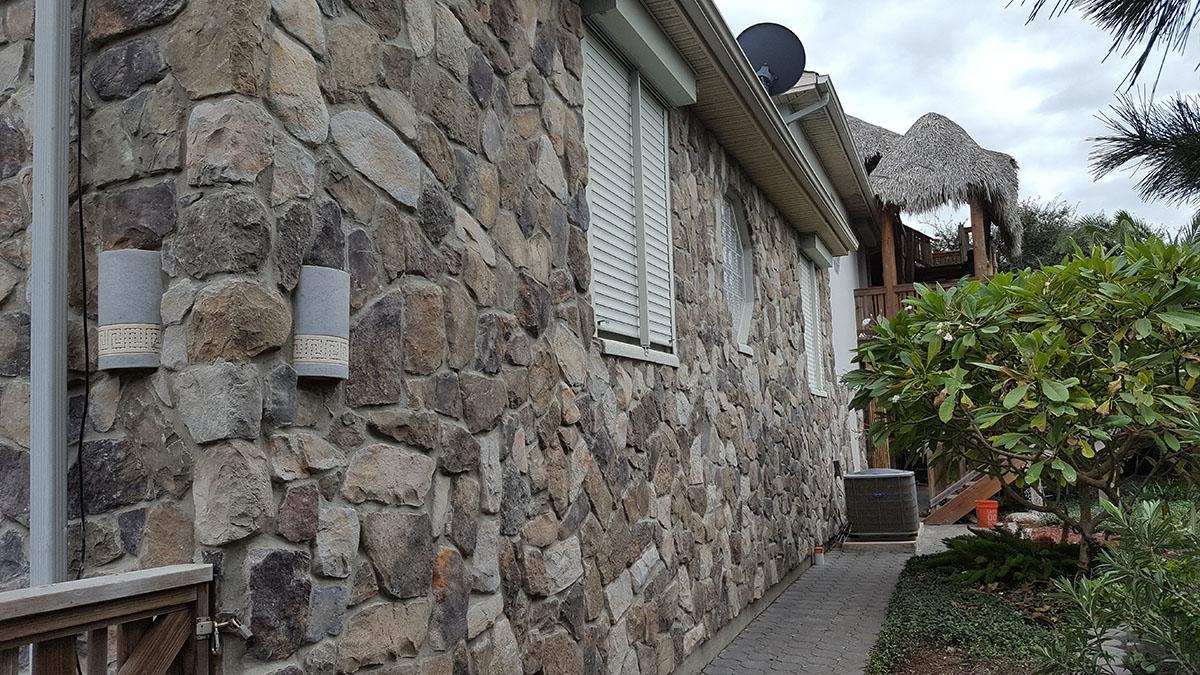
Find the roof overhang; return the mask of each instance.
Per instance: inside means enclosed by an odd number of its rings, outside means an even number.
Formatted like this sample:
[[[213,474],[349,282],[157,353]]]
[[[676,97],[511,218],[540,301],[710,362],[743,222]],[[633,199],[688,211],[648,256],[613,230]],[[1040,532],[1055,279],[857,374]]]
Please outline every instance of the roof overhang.
[[[798,84],[785,94],[775,99],[787,111],[800,111],[812,107],[812,111],[793,123],[806,138],[817,156],[830,184],[844,205],[856,236],[866,246],[878,246],[881,217],[880,205],[874,194],[839,98],[829,76],[806,72]]]
[[[712,0],[645,0],[646,9],[688,64],[696,79],[697,101],[692,107],[693,111],[793,227],[799,231],[816,234],[832,255],[841,256],[857,249],[859,244],[852,225],[836,196],[823,187],[817,171],[805,157],[775,104],[764,89]]]

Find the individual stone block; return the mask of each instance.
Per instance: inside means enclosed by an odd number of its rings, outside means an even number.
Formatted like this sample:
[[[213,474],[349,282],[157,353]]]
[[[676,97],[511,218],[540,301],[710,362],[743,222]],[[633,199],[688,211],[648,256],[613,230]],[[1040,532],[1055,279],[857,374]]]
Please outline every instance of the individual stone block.
[[[193,109],[188,122],[187,139],[187,164],[189,184],[200,186],[227,183],[252,182],[272,162],[274,137],[271,116],[259,106],[239,99],[223,99],[201,102]]]
[[[467,613],[470,594],[470,583],[462,557],[456,549],[444,547],[438,551],[433,578],[433,593],[434,599],[429,634],[431,647],[438,651],[445,651],[467,637]]]
[[[472,590],[484,593],[491,593],[497,591],[500,585],[499,557],[500,531],[500,524],[498,520],[490,519],[480,521],[475,549],[471,559],[471,565],[470,569]]]
[[[309,643],[317,642],[327,635],[339,635],[343,629],[344,617],[347,605],[347,588],[343,585],[313,587],[309,605],[309,614],[304,642]]]
[[[530,592],[535,595],[548,596],[560,592],[583,576],[582,558],[578,538],[572,537],[542,549],[525,547],[525,569],[526,579]]]
[[[84,506],[88,514],[98,514],[113,510],[121,506],[134,504],[157,496],[159,488],[150,481],[147,469],[140,456],[126,439],[110,438],[87,441],[83,444],[82,460],[84,469],[82,497]],[[78,516],[80,508],[78,490],[72,490],[68,497],[71,514]],[[77,462],[70,467],[67,478],[69,485],[78,485],[80,468]]]
[[[159,81],[166,75],[166,67],[156,41],[148,37],[143,37],[100,52],[93,61],[89,81],[99,97],[104,100],[127,98],[136,92],[142,85]]]
[[[196,464],[193,491],[195,514],[196,539],[203,545],[218,546],[244,538],[261,530],[273,515],[274,507],[265,454],[257,445],[244,441],[236,440],[209,450],[204,458]]]
[[[450,538],[464,555],[470,555],[475,551],[480,511],[480,490],[478,481],[471,476],[459,475],[454,478],[452,486],[451,503]]]
[[[467,621],[467,639],[472,640],[482,632],[491,627],[494,623],[503,613],[503,596],[499,594],[494,594],[479,598],[472,599],[468,608]]]
[[[321,11],[316,0],[272,0],[271,7],[283,27],[317,54],[323,54],[326,50],[325,35]]]
[[[378,575],[381,586],[386,593],[397,598],[408,598],[421,596],[429,592],[432,584],[435,553],[430,517],[425,514],[415,514],[384,512],[373,512],[364,515],[362,532],[364,548]]]
[[[174,504],[165,503],[152,508],[145,517],[145,529],[141,538],[145,544],[145,550],[141,562],[143,569],[178,564],[192,563],[195,555],[195,535],[192,516]],[[122,523],[122,537],[126,536]],[[128,552],[136,554],[136,544],[134,550]]]
[[[163,238],[175,230],[177,222],[175,181],[167,180],[153,185],[131,188],[114,193],[104,193],[97,208],[101,222],[103,243],[106,248],[127,249],[160,249]]]
[[[360,539],[360,523],[355,509],[342,507],[329,507],[321,510],[315,549],[314,570],[325,577],[346,578],[353,571]]]
[[[220,3],[192,2],[168,30],[168,58],[174,74],[194,100],[218,94],[234,93],[250,96],[259,96],[265,82],[269,58],[270,0],[225,0]],[[131,3],[137,0],[118,0]],[[154,0],[155,4],[166,0]]]
[[[438,461],[439,468],[446,473],[461,473],[472,469],[478,466],[480,457],[480,444],[468,431],[456,425],[450,424],[443,424],[441,428],[441,440],[442,454]]]
[[[225,359],[241,359],[255,356],[265,351],[283,346],[291,333],[292,321],[291,308],[276,291],[250,281],[235,280],[207,287],[198,294],[187,329],[188,357],[193,363]]]
[[[404,339],[405,369],[410,373],[427,375],[433,373],[442,365],[446,344],[443,295],[441,288],[433,284],[408,285],[404,289],[405,308],[403,329]]]
[[[175,376],[175,390],[178,401],[177,408],[194,441],[201,443],[232,438],[254,439],[259,436],[262,412],[262,383],[256,368],[251,364],[236,365],[228,361],[184,371]]]
[[[460,375],[460,383],[464,405],[464,420],[471,432],[476,433],[494,428],[508,403],[508,389],[502,380],[488,377],[472,372],[465,372]]]
[[[401,204],[415,207],[420,191],[420,161],[416,154],[390,129],[368,113],[350,110],[337,114],[330,120],[330,128],[334,142],[352,166]]]
[[[317,64],[309,52],[281,31],[276,31],[272,50],[270,76],[266,93],[267,104],[292,135],[304,142],[311,144],[323,143],[328,136],[330,116],[319,87]]]
[[[164,251],[164,257],[195,278],[203,278],[216,273],[244,273],[258,270],[269,253],[271,216],[260,201],[249,194],[220,190],[206,196],[185,208],[181,213],[178,233],[173,237],[169,251]]]
[[[350,341],[354,347],[350,356],[350,377],[346,385],[346,400],[353,406],[399,403],[403,389],[403,338],[396,326],[402,325],[402,297],[398,292],[387,294],[360,312],[357,323],[352,327]]]
[[[352,459],[343,484],[342,491],[344,497],[354,503],[373,501],[391,505],[398,504],[416,506],[423,505],[431,487],[436,462],[427,456],[385,444],[374,444],[365,447],[356,452]]]
[[[306,483],[289,486],[280,504],[276,520],[279,533],[285,538],[293,542],[312,540],[318,531],[319,519],[319,492],[315,483]]]
[[[346,466],[346,456],[342,450],[317,434],[305,431],[296,431],[272,435],[270,441],[272,477],[280,481],[290,481],[309,477],[321,472]]]
[[[183,8],[186,0],[97,0],[89,8],[89,15],[87,25],[89,38],[96,43],[104,42],[120,35],[167,22]]]
[[[309,602],[312,586],[308,571],[310,559],[309,553],[283,549],[250,552],[248,582],[250,610],[250,628],[254,634],[248,643],[249,651],[260,659],[282,659],[292,655],[305,639],[309,617]]]
[[[365,667],[382,664],[392,656],[415,656],[425,641],[431,610],[428,601],[414,601],[405,604],[385,603],[368,606],[349,618],[338,646],[337,673],[353,673]]]
[[[264,380],[264,396],[263,419],[267,424],[278,426],[289,426],[295,419],[297,408],[297,374],[290,365],[284,364],[271,371]]]

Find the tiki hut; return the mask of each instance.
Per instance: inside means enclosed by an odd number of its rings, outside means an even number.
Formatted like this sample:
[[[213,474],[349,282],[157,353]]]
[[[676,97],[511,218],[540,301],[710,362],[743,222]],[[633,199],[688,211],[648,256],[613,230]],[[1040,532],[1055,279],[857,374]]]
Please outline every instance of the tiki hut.
[[[1010,248],[1019,254],[1022,241],[1022,231],[1017,209],[1018,179],[1016,161],[1009,155],[980,147],[957,123],[937,113],[926,113],[902,135],[852,117],[849,125],[874,191],[884,207],[885,221],[894,219],[893,226],[899,226],[899,212],[924,213],[945,206],[969,205],[971,212],[972,251],[963,253],[973,257],[971,268],[974,276],[988,276],[995,271],[995,252],[989,234],[993,223]]]

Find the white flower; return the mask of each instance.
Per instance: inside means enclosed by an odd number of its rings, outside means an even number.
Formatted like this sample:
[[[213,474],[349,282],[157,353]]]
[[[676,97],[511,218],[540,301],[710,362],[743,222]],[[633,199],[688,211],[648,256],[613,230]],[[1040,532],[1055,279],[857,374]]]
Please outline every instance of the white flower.
[[[900,401],[900,396],[898,395],[894,395],[891,399],[891,403],[896,403]]]
[[[865,318],[862,322],[862,326],[865,327],[870,325],[872,320],[869,318]]]
[[[944,336],[944,339],[948,342],[950,342],[954,340],[954,336],[948,333]]]

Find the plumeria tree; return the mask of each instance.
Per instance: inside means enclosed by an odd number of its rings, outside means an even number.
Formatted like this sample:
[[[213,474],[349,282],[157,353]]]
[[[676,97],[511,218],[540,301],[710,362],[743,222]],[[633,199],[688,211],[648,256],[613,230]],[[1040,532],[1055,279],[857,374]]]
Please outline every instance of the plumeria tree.
[[[1032,271],[999,274],[987,283],[972,281],[950,288],[917,286],[918,294],[894,320],[879,319],[873,340],[858,347],[856,359],[863,367],[846,375],[845,382],[857,389],[852,405],[864,410],[873,400],[882,414],[869,432],[877,446],[890,439],[894,453],[932,452],[932,462],[951,464],[964,459],[971,468],[995,477],[1018,476],[1011,484],[1001,479],[1010,498],[1030,509],[1053,513],[1083,535],[1080,564],[1087,565],[1089,540],[1107,514],[1091,505],[1097,492],[1116,504],[1122,499],[1116,484],[1128,459],[1157,443],[1157,460],[1187,471],[1196,464],[1200,431],[1197,384],[1200,380],[1200,245],[1168,245],[1152,237],[1144,242],[1127,240],[1121,253],[1098,248],[1069,256],[1063,264]],[[1022,487],[1077,486],[1082,506],[1078,515],[1053,502],[1038,506],[1026,498]]]

